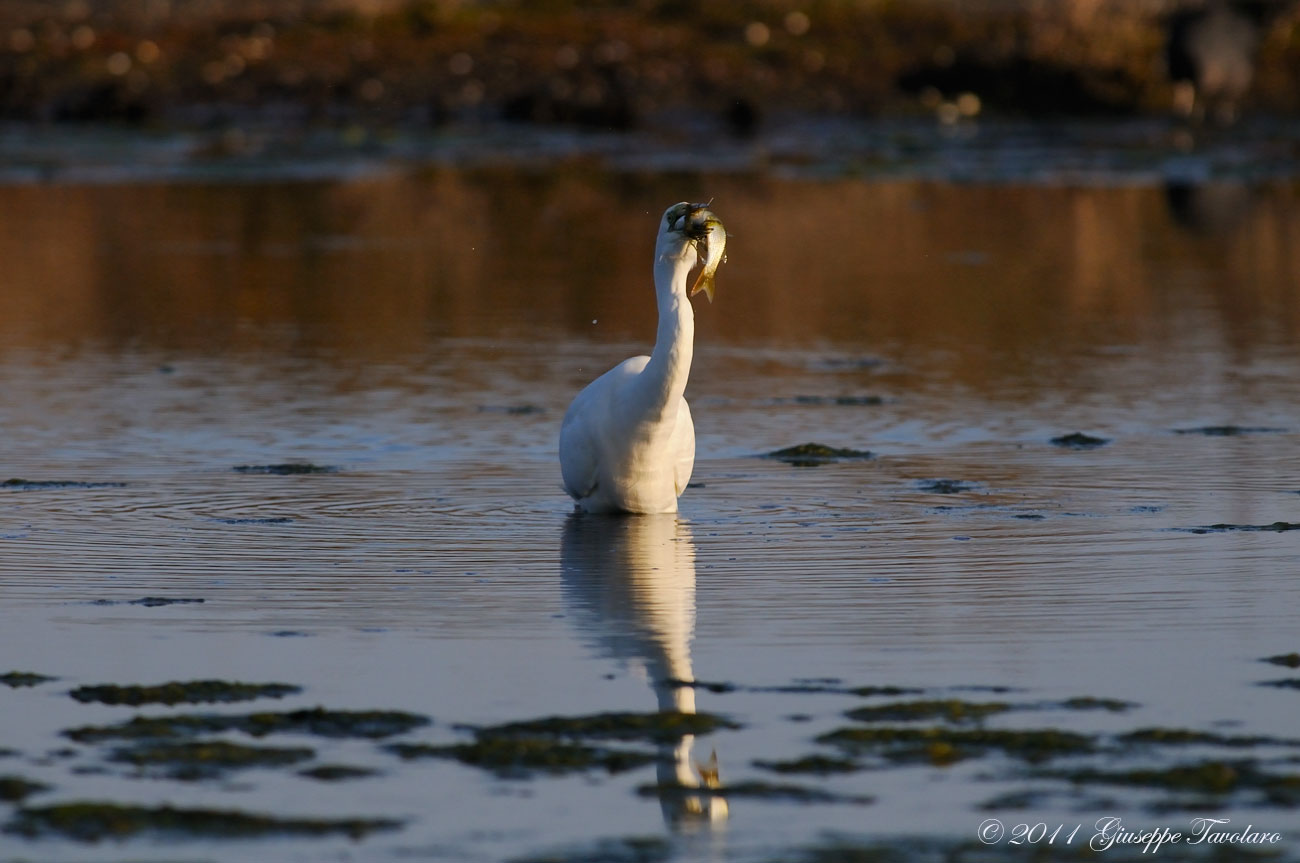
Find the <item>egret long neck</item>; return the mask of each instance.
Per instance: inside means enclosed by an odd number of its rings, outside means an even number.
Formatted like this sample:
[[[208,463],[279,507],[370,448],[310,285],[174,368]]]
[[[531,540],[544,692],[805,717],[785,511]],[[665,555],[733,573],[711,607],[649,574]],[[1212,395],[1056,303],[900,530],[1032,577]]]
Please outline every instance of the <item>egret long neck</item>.
[[[658,310],[658,325],[656,341],[649,363],[641,376],[651,407],[661,412],[675,409],[686,388],[692,360],[694,327],[693,312],[687,293],[687,279],[692,263],[688,256],[659,253],[656,259],[654,271]]]

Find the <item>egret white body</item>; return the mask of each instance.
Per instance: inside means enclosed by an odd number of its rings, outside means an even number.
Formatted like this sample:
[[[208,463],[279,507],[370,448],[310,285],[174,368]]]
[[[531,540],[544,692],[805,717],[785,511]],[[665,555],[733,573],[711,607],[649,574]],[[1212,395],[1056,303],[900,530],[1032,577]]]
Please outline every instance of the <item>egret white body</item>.
[[[629,358],[595,380],[576,395],[563,420],[558,448],[564,487],[583,511],[594,512],[675,513],[678,496],[686,489],[694,467],[695,439],[690,409],[684,397],[693,355],[694,317],[688,293],[688,274],[697,264],[707,261],[705,290],[712,296],[711,275],[721,258],[721,249],[708,249],[709,242],[725,243],[725,231],[706,206],[681,203],[667,209],[657,238],[653,268],[658,310],[658,330],[652,355]]]

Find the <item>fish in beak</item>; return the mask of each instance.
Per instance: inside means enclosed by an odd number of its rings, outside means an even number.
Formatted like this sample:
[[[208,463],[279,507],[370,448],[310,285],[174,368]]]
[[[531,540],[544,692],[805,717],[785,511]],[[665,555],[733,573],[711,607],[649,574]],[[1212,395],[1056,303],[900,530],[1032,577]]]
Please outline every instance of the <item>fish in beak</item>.
[[[693,295],[703,290],[711,303],[714,295],[714,277],[719,266],[726,261],[725,251],[727,234],[721,222],[707,205],[694,205],[688,214],[685,232],[695,242],[697,251],[702,267],[689,293]]]

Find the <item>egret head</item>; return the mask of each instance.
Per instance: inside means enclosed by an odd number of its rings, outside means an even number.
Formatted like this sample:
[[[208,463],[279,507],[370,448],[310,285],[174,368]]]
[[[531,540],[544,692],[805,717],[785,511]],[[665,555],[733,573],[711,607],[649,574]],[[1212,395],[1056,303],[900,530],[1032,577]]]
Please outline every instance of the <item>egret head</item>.
[[[703,264],[701,271],[690,291],[691,295],[703,289],[711,302],[713,297],[713,277],[719,265],[725,261],[726,232],[721,222],[706,204],[681,202],[671,206],[665,212],[659,235],[659,255],[672,257],[685,261],[688,267]]]

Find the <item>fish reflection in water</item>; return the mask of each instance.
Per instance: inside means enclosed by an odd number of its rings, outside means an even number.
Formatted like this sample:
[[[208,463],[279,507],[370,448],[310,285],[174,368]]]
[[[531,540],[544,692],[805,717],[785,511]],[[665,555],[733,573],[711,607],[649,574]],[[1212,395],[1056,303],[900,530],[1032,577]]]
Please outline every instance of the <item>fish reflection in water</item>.
[[[561,568],[565,598],[579,629],[599,651],[622,661],[643,666],[654,690],[659,712],[696,713],[695,688],[681,684],[695,682],[690,653],[695,618],[695,548],[689,525],[675,515],[607,516],[573,513],[564,524],[561,552]],[[660,746],[657,777],[665,820],[671,825],[725,820],[729,812],[725,798],[711,793],[680,793],[682,788],[720,788],[716,751],[703,764],[694,757],[695,736],[688,734],[675,743]]]

